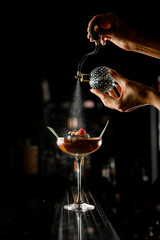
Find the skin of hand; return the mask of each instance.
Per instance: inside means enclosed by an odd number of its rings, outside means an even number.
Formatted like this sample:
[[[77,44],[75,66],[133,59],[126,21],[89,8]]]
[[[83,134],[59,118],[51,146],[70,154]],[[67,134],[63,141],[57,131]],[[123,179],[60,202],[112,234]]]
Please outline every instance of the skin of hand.
[[[98,20],[100,27],[100,29],[97,25],[94,30],[100,34],[100,40],[102,45],[104,45],[106,44],[106,40],[109,40],[119,47],[126,50],[130,50],[131,49],[130,42],[130,38],[134,38],[136,36],[137,32],[134,30],[128,27],[116,14],[111,12],[106,14],[94,16],[91,20],[88,25],[88,30],[87,28],[88,33],[87,37],[92,41],[90,34],[90,26],[91,24],[95,19]]]
[[[91,92],[98,96],[106,107],[117,110],[121,112],[129,112],[139,107],[146,105],[152,105],[158,109],[160,110],[160,92],[148,86],[129,80],[125,78],[118,73],[114,70],[110,68],[110,74],[114,80],[119,84],[117,85],[116,86],[118,93],[119,91],[119,95],[117,95],[115,91],[113,89],[107,94],[106,94],[95,89],[91,89]]]
[[[94,16],[91,20],[88,25],[88,30],[87,28],[88,33],[87,37],[92,41],[90,34],[90,27],[92,22],[96,19],[99,23],[99,27],[95,26],[94,30],[100,34],[100,41],[102,45],[106,45],[106,40],[110,41],[119,47],[125,50],[130,51],[137,52],[150,56],[160,59],[160,39],[150,39],[149,37],[145,37],[138,33],[133,29],[127,26],[116,14],[111,12],[106,14]]]

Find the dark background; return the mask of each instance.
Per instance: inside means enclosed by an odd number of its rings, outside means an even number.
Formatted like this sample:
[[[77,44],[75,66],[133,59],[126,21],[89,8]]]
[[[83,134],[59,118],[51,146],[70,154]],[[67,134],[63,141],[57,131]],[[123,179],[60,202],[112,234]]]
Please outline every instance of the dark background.
[[[9,3],[1,5],[1,79],[0,84],[1,94],[1,123],[0,128],[1,136],[0,176],[2,189],[4,189],[2,201],[2,212],[6,221],[8,225],[7,211],[14,208],[13,195],[16,203],[18,196],[23,199],[21,193],[22,188],[26,199],[36,195],[40,201],[54,192],[50,191],[53,182],[58,195],[57,181],[67,182],[70,173],[68,167],[73,166],[73,160],[58,150],[54,139],[45,126],[50,125],[60,133],[65,128],[73,97],[76,81],[74,77],[77,71],[77,65],[83,56],[94,49],[94,43],[90,43],[86,37],[88,23],[94,15],[111,12],[117,13],[122,20],[138,31],[152,37],[160,37],[160,28],[159,5],[157,1],[148,2],[134,1],[123,2],[119,1],[70,1],[50,3]],[[144,232],[150,225],[150,221],[156,222],[154,216],[155,206],[151,207],[148,203],[152,197],[159,203],[157,197],[150,194],[151,172],[151,142],[150,131],[151,117],[150,113],[152,107],[147,106],[128,113],[121,113],[104,107],[96,96],[90,93],[88,84],[82,83],[82,100],[90,99],[95,102],[95,109],[84,109],[84,115],[89,127],[93,125],[99,134],[103,128],[107,119],[111,120],[104,136],[102,147],[91,156],[91,175],[87,175],[89,184],[98,191],[104,201],[108,200],[114,208],[119,208],[119,217],[129,237],[135,230],[142,232],[141,224],[147,218]],[[101,46],[98,54],[85,62],[83,68],[85,73],[89,73],[95,66],[105,65],[114,69],[127,78],[157,88],[157,78],[160,74],[160,60],[136,53],[123,51],[108,41],[105,47]],[[28,181],[22,181],[24,174],[22,152],[28,138],[32,140],[31,144],[38,145],[39,153],[39,164],[38,179],[35,183],[32,178]],[[100,176],[102,167],[107,165],[111,157],[115,158],[116,168],[116,186]],[[47,79],[50,88],[51,98],[49,102],[44,102],[42,91],[42,79]],[[52,168],[48,174],[44,160],[49,161],[49,157],[43,158],[45,152],[49,154],[52,150]],[[45,184],[44,178],[49,176],[53,179]],[[147,183],[143,181],[144,171],[148,178]],[[116,199],[117,193],[120,194],[121,204]],[[158,193],[156,187],[154,193]],[[11,207],[8,208],[8,200]],[[2,225],[2,236],[4,230]],[[158,111],[156,113],[158,121]],[[8,210],[5,211],[4,205]],[[13,221],[16,217],[16,212]]]
[[[5,146],[7,149],[22,139],[35,136],[39,139],[39,134],[46,125],[44,118],[44,103],[42,97],[42,89],[41,84],[44,77],[48,80],[51,93],[51,102],[53,106],[53,117],[52,122],[48,122],[56,129],[60,126],[64,125],[68,110],[61,108],[61,103],[72,101],[75,84],[74,74],[76,76],[77,66],[82,56],[94,49],[94,44],[89,42],[86,37],[88,23],[94,15],[105,13],[112,11],[117,13],[123,21],[137,30],[145,34],[157,37],[160,35],[158,5],[138,2],[118,3],[114,1],[96,3],[79,1],[71,3],[65,2],[52,5],[46,3],[32,4],[9,4],[2,7],[1,52],[1,118],[2,122],[1,126],[1,130]],[[110,134],[106,143],[107,149],[111,149],[109,154],[117,154],[125,155],[127,159],[131,154],[146,157],[146,162],[150,160],[150,111],[149,107],[141,108],[133,112],[123,114],[106,108],[100,105],[100,108],[96,108],[91,112],[86,113],[88,119],[92,117],[96,122],[100,122],[100,118],[106,115],[111,121]],[[106,46],[101,46],[99,53],[94,57],[87,60],[84,65],[84,71],[88,73],[96,66],[101,65],[106,65],[118,71],[124,76],[128,78],[157,88],[157,78],[159,74],[159,60],[132,52],[127,52],[115,46],[108,41]],[[82,87],[83,99],[93,99],[97,105],[100,102],[98,98],[92,95],[89,91],[89,86],[85,83]],[[104,125],[102,122],[101,130]]]

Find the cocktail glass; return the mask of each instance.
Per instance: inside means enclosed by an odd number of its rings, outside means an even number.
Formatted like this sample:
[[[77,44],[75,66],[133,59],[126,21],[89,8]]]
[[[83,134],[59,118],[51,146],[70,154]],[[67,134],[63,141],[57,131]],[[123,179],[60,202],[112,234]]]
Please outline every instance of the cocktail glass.
[[[85,211],[92,210],[96,207],[93,205],[91,205],[83,202],[81,198],[81,163],[83,158],[88,155],[98,150],[100,147],[102,143],[102,138],[98,137],[85,138],[81,137],[75,138],[74,137],[70,139],[65,138],[61,137],[58,137],[57,140],[57,145],[62,151],[71,155],[74,156],[77,162],[77,199],[74,203],[67,205],[64,206],[64,209],[71,210],[76,210]]]

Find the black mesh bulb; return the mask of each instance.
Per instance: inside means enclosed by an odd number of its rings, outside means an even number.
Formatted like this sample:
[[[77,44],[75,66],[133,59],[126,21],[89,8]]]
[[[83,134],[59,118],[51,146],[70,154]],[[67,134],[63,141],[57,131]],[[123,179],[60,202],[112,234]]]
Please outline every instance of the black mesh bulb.
[[[90,74],[90,79],[89,83],[91,87],[92,88],[96,89],[105,93],[106,93],[111,90],[112,90],[115,85],[115,82],[109,73],[110,68],[109,68],[105,66],[101,66],[99,67],[98,67],[92,70]]]

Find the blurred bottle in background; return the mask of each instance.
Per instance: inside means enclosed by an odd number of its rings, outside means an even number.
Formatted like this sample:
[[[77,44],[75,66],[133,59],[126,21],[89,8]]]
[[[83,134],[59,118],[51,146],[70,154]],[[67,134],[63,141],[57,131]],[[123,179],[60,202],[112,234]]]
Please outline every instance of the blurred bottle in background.
[[[26,138],[25,145],[23,147],[23,153],[24,173],[28,175],[29,173],[29,175],[33,175],[38,174],[38,163],[39,159],[38,154],[38,145],[31,139],[33,138]]]

